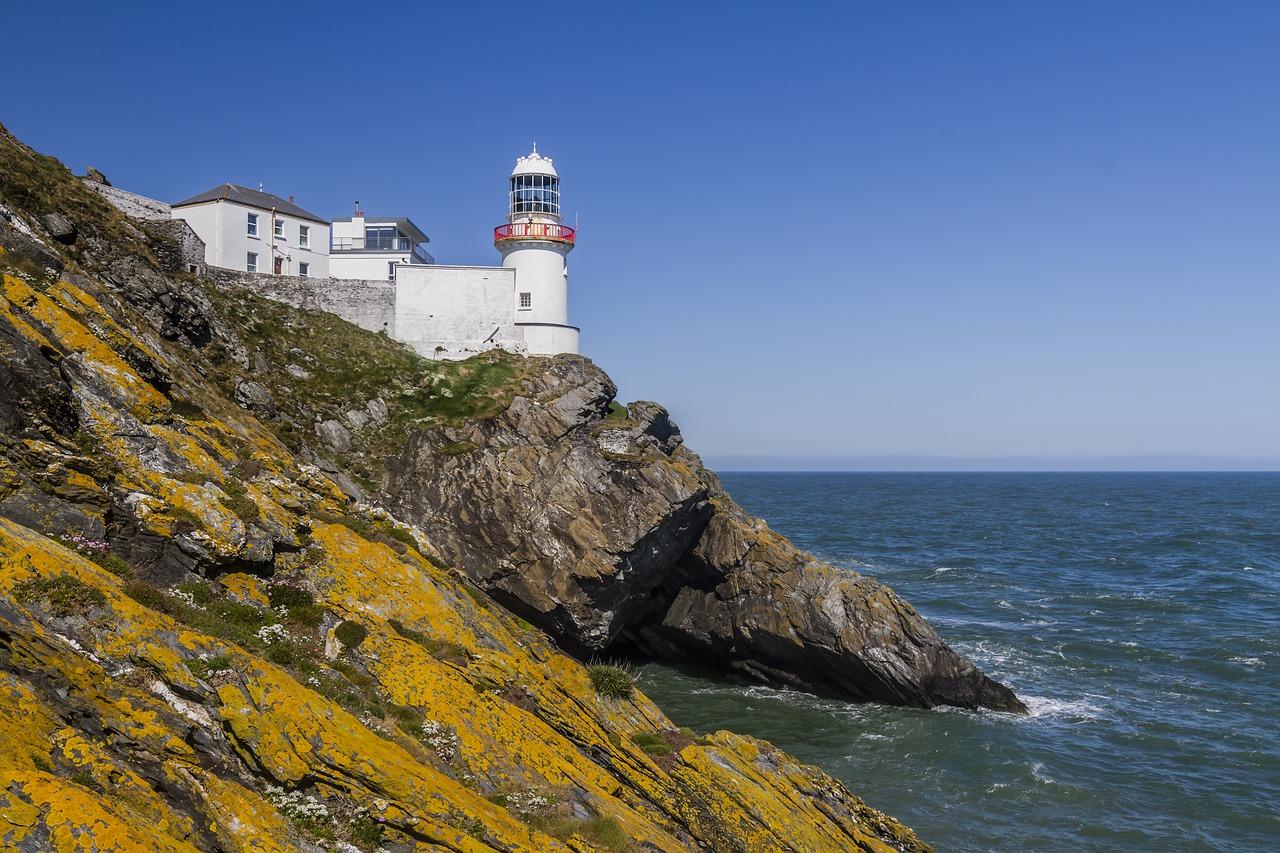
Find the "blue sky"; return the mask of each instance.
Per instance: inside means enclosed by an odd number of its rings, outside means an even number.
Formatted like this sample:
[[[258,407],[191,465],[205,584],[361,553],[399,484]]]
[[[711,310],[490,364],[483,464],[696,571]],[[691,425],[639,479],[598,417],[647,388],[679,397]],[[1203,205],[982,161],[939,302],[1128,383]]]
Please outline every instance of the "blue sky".
[[[61,4],[57,15],[23,3],[5,11],[7,84],[0,88],[0,120],[24,141],[81,173],[92,164],[120,187],[174,202],[225,181],[264,187],[328,218],[349,215],[357,198],[368,213],[409,216],[427,232],[440,263],[496,264],[491,228],[503,222],[506,174],[533,141],[560,169],[565,207],[582,228],[570,264],[571,321],[583,327],[582,349],[617,380],[622,399],[654,398],[670,408],[691,446],[718,468],[1280,468],[1280,4],[1272,2],[1112,2],[1059,4],[1016,2],[679,3]]]

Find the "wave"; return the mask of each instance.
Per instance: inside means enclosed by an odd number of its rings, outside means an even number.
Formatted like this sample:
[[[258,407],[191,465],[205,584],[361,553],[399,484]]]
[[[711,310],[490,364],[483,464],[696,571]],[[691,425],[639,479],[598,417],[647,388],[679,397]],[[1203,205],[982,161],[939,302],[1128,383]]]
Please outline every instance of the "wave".
[[[1020,696],[1029,709],[1029,716],[1031,720],[1047,718],[1063,720],[1096,720],[1104,717],[1106,709],[1085,699],[1067,700],[1050,697],[1024,695]],[[1106,697],[1094,697],[1105,699]]]

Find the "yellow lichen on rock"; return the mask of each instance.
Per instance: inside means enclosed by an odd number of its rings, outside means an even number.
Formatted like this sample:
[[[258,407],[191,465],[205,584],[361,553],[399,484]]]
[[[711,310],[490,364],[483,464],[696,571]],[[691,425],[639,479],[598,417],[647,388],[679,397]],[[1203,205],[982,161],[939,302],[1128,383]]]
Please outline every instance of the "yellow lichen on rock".
[[[5,850],[59,853],[195,853],[197,848],[170,836],[124,809],[113,807],[108,800],[79,785],[42,772],[26,773],[7,771],[0,774],[0,842]]]
[[[53,712],[25,680],[12,673],[0,672],[0,742],[5,745],[0,751],[0,770],[48,769],[50,759],[51,737],[60,725]]]
[[[4,297],[45,327],[53,337],[53,342],[64,354],[67,361],[76,363],[77,369],[93,375],[99,387],[110,389],[112,403],[145,423],[167,414],[170,407],[166,398],[141,378],[109,345],[50,298],[19,279],[4,275]],[[72,288],[65,281],[59,287]]]

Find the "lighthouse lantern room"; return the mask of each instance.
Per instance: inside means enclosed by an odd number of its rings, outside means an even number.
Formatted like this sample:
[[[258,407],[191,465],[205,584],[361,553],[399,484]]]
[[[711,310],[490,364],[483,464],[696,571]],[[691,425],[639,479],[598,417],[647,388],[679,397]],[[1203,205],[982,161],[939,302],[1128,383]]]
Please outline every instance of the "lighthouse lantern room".
[[[522,328],[529,354],[579,353],[579,328],[568,325],[566,257],[575,245],[575,229],[561,224],[559,178],[550,158],[539,155],[535,145],[532,154],[518,159],[510,178],[508,224],[495,228],[495,246],[502,255],[502,267],[515,269],[515,303],[516,325]]]

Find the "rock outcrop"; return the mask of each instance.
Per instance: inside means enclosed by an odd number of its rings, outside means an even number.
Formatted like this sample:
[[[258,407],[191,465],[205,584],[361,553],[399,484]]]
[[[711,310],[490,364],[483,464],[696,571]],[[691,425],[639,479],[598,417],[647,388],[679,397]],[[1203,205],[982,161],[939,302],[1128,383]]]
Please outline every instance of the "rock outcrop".
[[[299,851],[664,853],[927,852],[911,831],[860,801],[838,782],[752,737],[680,730],[616,669],[603,683],[538,630],[508,614],[442,559],[430,534],[358,499],[371,480],[371,454],[425,425],[522,417],[539,444],[561,430],[571,446],[608,385],[563,390],[581,368],[556,362],[542,381],[546,400],[511,399],[523,369],[496,357],[456,366],[423,362],[390,341],[318,315],[271,307],[161,272],[144,231],[98,206],[97,197],[56,162],[21,147],[0,132],[0,391],[0,849],[16,851]],[[638,591],[661,582],[655,567],[688,552],[714,514],[712,493],[694,467],[634,465],[628,479],[609,462],[600,476],[637,489],[637,509],[686,519],[646,541],[663,559],[634,555]],[[638,528],[626,510],[581,527],[559,516],[547,533],[580,529],[582,555],[594,554],[598,529],[630,537]],[[618,423],[633,443],[673,451],[678,437],[653,408],[636,424]],[[341,419],[350,425],[350,453],[328,459],[310,448],[314,424]],[[41,222],[51,212],[74,224],[76,241],[63,245]],[[459,462],[478,449],[460,439],[439,452]],[[623,597],[624,624],[638,624],[645,611]],[[242,387],[247,372],[270,396]],[[560,490],[551,480],[521,488]],[[600,558],[602,580],[616,566]]]
[[[530,375],[505,412],[483,421],[437,427],[411,435],[403,454],[389,466],[385,500],[394,511],[423,525],[450,559],[504,605],[553,633],[561,643],[584,657],[613,650],[636,651],[662,659],[728,667],[760,680],[839,697],[924,707],[942,705],[1024,712],[1016,696],[955,653],[910,605],[875,580],[820,563],[740,509],[687,447],[665,409],[651,402],[613,405],[615,386],[603,372],[582,357],[560,356]]]

